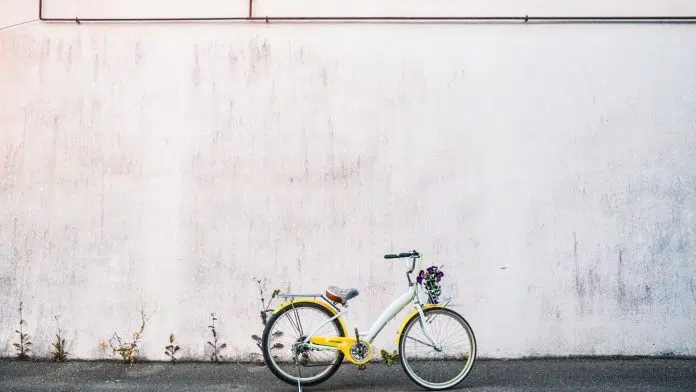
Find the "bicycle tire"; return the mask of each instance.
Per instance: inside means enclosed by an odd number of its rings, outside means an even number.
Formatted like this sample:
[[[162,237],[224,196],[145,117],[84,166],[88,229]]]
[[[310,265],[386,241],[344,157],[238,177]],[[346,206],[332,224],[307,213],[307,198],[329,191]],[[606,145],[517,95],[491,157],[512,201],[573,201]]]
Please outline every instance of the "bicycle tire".
[[[477,348],[476,339],[472,328],[465,318],[460,314],[453,310],[446,308],[431,308],[423,310],[425,316],[432,313],[443,313],[453,317],[459,321],[466,331],[470,338],[471,346],[471,355],[472,360],[466,371],[444,384],[439,386],[434,386],[424,382],[420,377],[416,376],[414,371],[406,363],[407,361],[404,355],[404,343],[407,335],[412,325],[420,320],[419,314],[414,315],[406,324],[404,328],[404,332],[400,337],[398,345],[401,365],[404,371],[411,381],[423,388],[430,390],[443,390],[452,388],[460,384],[470,373],[473,368],[476,358],[476,352]]]
[[[293,304],[287,305],[269,318],[263,332],[262,339],[262,350],[265,363],[274,375],[279,379],[291,385],[297,386],[297,378],[293,378],[286,376],[282,370],[277,367],[275,363],[271,358],[269,339],[270,331],[277,320],[286,312],[305,307],[313,308],[323,313],[330,318],[336,315],[320,304],[309,302],[300,302]],[[342,364],[345,355],[339,350],[336,363],[331,366],[330,370],[318,378],[308,381],[300,378],[300,386],[313,386],[324,382],[334,375],[338,369]],[[346,336],[346,332],[342,327],[337,318],[332,321],[336,328],[339,332],[339,336],[343,337]]]

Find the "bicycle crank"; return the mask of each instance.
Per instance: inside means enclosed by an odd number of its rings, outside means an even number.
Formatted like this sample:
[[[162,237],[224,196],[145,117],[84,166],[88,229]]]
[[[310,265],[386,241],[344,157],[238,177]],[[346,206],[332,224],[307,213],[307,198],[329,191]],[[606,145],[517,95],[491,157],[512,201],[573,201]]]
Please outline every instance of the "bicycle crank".
[[[330,336],[315,336],[310,338],[310,342],[316,345],[332,347],[341,351],[349,362],[358,365],[363,365],[370,361],[373,355],[373,347],[366,339],[361,338]]]

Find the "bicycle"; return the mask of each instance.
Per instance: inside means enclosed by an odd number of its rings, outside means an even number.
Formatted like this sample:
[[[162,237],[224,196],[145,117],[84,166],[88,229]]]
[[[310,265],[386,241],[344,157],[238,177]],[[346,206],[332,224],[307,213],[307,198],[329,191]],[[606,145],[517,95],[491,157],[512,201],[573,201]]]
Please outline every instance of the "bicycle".
[[[273,374],[282,381],[299,387],[317,385],[329,379],[343,363],[344,359],[363,370],[374,355],[372,343],[388,322],[410,304],[414,308],[403,320],[396,334],[396,342],[403,370],[414,383],[428,390],[442,390],[456,386],[465,379],[472,369],[476,356],[476,340],[472,329],[463,316],[439,302],[441,272],[435,265],[420,271],[415,284],[410,277],[422,255],[415,251],[385,255],[384,259],[411,258],[406,264],[407,269],[408,291],[397,298],[385,309],[366,333],[362,334],[355,328],[355,336],[349,336],[344,318],[349,310],[348,301],[360,294],[356,288],[341,289],[331,285],[323,294],[279,294],[285,301],[274,309],[264,329],[262,340],[262,349],[264,361]],[[449,321],[451,325],[459,328],[459,332],[441,335],[443,326],[434,321]],[[458,343],[462,341],[466,347],[459,351],[445,354],[445,344],[449,342]],[[426,349],[424,353],[417,353],[415,344],[423,345]],[[318,374],[302,374],[303,370],[310,373],[312,368],[318,368]],[[424,290],[427,297],[426,303],[421,303],[420,296]],[[309,323],[312,316],[318,317],[316,323]],[[430,379],[426,374],[427,369],[432,370]],[[288,339],[287,330],[293,333]],[[296,374],[291,374],[293,369],[297,369]]]

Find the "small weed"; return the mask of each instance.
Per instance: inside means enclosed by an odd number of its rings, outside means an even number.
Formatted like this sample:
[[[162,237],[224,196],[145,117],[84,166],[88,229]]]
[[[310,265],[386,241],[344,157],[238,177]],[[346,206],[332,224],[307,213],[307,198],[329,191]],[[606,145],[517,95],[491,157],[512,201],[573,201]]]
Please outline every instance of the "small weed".
[[[26,323],[23,319],[23,302],[20,302],[19,308],[20,320],[19,325],[19,329],[15,331],[19,336],[19,343],[13,343],[17,350],[17,358],[21,361],[25,361],[29,359],[28,353],[32,350],[30,350],[29,346],[33,345],[29,339],[29,335],[23,332],[23,325]]]
[[[397,351],[395,349],[392,354],[388,353],[386,350],[382,349],[380,352],[382,358],[385,364],[389,366],[393,366],[399,363],[400,357]]]
[[[271,298],[266,301],[265,295],[266,277],[262,280],[256,278],[252,278],[256,283],[259,289],[259,293],[261,302],[261,309],[260,314],[261,322],[264,327],[267,323],[268,317],[268,313],[273,312],[270,308],[272,302],[280,292],[280,289],[275,289],[272,293]],[[251,336],[252,338],[261,352],[262,349],[262,339],[259,335],[255,334]],[[283,335],[282,331],[278,330],[278,331],[273,332],[269,340],[271,341]],[[272,345],[271,350],[276,349],[281,349],[285,346],[281,343],[277,342]],[[250,355],[252,359],[262,357],[262,353],[253,353]]]
[[[212,323],[208,326],[211,330],[213,337],[213,342],[209,341],[207,343],[212,347],[213,351],[210,357],[211,361],[212,362],[218,363],[224,357],[219,353],[223,349],[227,347],[226,342],[218,346],[218,336],[217,332],[215,328],[215,321],[218,319],[215,317],[215,313],[211,313]]]
[[[133,334],[133,340],[130,342],[124,342],[115,332],[109,340],[109,345],[112,350],[114,355],[119,354],[122,358],[124,363],[132,364],[138,360],[139,356],[139,348],[138,346],[148,320],[143,309],[141,307],[141,322],[140,329]]]
[[[180,350],[180,348],[178,345],[174,345],[175,338],[173,332],[169,337],[169,343],[170,344],[165,347],[165,354],[170,357],[172,363],[175,363],[176,359],[175,356],[176,352]]]
[[[262,306],[261,308],[260,315],[262,323],[265,326],[267,322],[268,314],[273,311],[270,308],[271,303],[274,298],[280,293],[280,289],[275,289],[272,293],[271,298],[266,303],[265,294],[266,277],[262,280],[254,278],[252,278],[256,283],[259,289],[259,293]]]
[[[62,331],[59,324],[59,316],[55,316],[57,327],[56,342],[52,344],[54,348],[53,355],[53,360],[57,362],[65,361],[69,353],[65,349],[65,340],[62,336]]]

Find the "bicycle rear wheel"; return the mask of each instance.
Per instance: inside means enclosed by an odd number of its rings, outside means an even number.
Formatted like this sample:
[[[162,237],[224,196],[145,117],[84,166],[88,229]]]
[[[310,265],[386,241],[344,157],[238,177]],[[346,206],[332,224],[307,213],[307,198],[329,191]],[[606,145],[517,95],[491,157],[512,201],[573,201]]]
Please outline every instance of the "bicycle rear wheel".
[[[463,381],[472,369],[476,355],[476,341],[473,331],[467,321],[459,314],[451,309],[441,308],[432,308],[424,310],[425,320],[430,326],[435,342],[441,345],[439,350],[432,346],[424,331],[418,313],[408,321],[400,338],[399,349],[402,367],[410,379],[421,387],[431,390],[441,390],[453,387]]]
[[[338,369],[342,363],[344,356],[342,352],[333,350],[325,351],[307,347],[298,347],[297,343],[302,341],[309,334],[322,324],[334,316],[329,310],[320,304],[309,302],[298,302],[286,306],[270,317],[266,325],[262,338],[262,350],[265,363],[275,376],[286,383],[297,386],[298,380],[302,386],[316,385],[329,379]],[[316,332],[313,336],[346,336],[341,324],[335,318]]]

